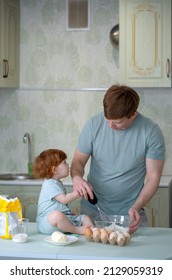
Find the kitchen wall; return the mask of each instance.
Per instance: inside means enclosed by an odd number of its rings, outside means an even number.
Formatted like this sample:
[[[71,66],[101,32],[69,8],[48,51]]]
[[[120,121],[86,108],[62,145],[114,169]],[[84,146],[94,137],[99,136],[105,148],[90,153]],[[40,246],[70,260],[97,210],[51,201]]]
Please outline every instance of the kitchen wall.
[[[86,31],[66,31],[66,0],[21,0],[21,12],[20,25],[21,29],[20,40],[20,88],[15,90],[10,89],[6,90],[0,88],[0,172],[27,172],[27,144],[22,143],[25,132],[29,132],[31,137],[33,158],[44,149],[51,148],[57,148],[65,150],[68,155],[68,161],[71,161],[80,131],[88,117],[102,110],[102,99],[107,88],[118,81],[118,50],[112,47],[109,38],[110,29],[119,22],[119,2],[112,0],[97,0],[91,1],[90,30]],[[167,152],[163,175],[172,175],[172,89],[137,89],[141,99],[139,111],[156,121],[161,127],[165,138]]]

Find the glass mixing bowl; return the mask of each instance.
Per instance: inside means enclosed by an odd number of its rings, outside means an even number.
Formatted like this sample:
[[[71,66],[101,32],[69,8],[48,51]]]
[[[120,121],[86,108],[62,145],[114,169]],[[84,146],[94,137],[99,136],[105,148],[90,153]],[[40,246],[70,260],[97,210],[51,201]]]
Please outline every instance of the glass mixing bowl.
[[[108,219],[105,219],[100,216],[102,215],[100,215],[96,217],[94,221],[95,222],[95,226],[99,228],[108,228],[114,230],[128,230],[128,228],[130,224],[130,219],[129,215],[107,215]]]

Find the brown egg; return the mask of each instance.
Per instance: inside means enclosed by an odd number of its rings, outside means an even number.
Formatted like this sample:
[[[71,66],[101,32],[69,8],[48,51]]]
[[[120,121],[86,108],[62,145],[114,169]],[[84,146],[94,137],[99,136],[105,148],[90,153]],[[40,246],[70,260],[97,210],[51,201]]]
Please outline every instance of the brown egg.
[[[107,232],[106,228],[100,228],[100,232]]]
[[[108,236],[110,236],[110,235],[113,231],[114,230],[108,229],[107,228]]]
[[[119,246],[123,246],[125,243],[125,239],[126,239],[123,233],[121,233],[117,236],[117,240],[116,238],[117,243]]]
[[[101,231],[101,236],[100,236],[102,243],[106,244],[107,242],[108,244],[108,233],[105,229]]]
[[[128,245],[130,241],[131,237],[131,235],[126,231],[123,232],[123,233],[125,237],[125,245]]]
[[[93,232],[98,229],[100,230],[100,229],[96,227],[93,227],[91,228]]]
[[[117,236],[116,232],[112,232],[109,236],[109,242],[111,245],[115,245],[117,242],[117,238],[118,234]]]
[[[91,228],[89,227],[88,226],[85,230],[84,235],[88,241],[92,241],[93,233]]]
[[[101,233],[99,229],[98,228],[94,228],[96,229],[93,229],[93,238],[94,242],[98,242],[97,243],[101,241],[100,237],[101,235]]]

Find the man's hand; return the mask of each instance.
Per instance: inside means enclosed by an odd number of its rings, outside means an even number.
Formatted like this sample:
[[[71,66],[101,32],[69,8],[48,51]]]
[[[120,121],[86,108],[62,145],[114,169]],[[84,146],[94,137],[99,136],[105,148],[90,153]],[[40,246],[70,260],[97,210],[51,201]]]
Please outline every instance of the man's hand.
[[[138,228],[140,224],[140,215],[137,209],[133,207],[131,207],[128,212],[128,213],[130,217],[131,223],[129,227],[129,233],[134,233]]]
[[[88,200],[88,194],[92,200],[94,197],[92,190],[92,188],[90,184],[85,180],[81,177],[77,175],[75,175],[72,179],[73,183],[73,187],[75,191],[77,191],[80,196],[84,197],[84,199]]]

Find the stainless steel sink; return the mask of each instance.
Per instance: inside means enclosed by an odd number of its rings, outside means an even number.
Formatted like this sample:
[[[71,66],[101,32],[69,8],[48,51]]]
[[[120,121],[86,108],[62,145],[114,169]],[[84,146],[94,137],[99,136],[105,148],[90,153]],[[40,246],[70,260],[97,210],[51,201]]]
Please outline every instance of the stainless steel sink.
[[[8,173],[4,174],[0,174],[0,180],[31,180],[35,179],[34,176],[30,175],[26,173]]]

